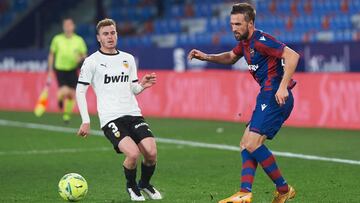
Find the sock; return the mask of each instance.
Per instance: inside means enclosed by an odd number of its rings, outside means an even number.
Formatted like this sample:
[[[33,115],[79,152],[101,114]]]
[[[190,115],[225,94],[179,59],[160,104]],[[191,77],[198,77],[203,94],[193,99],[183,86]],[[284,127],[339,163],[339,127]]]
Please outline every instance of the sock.
[[[278,192],[282,194],[287,192],[288,190],[288,185],[285,180],[282,176],[280,171],[277,165],[274,157],[272,153],[265,145],[262,145],[258,148],[251,154],[253,158],[255,158],[257,161],[262,167],[266,173],[272,180],[275,184]]]
[[[141,165],[141,178],[139,182],[139,187],[143,188],[147,187],[150,183],[150,180],[155,170],[156,164],[151,166],[146,166],[143,162]]]
[[[57,99],[59,108],[62,110],[63,110],[64,104],[63,106],[64,101],[64,97],[60,94],[59,93],[58,91],[57,95]]]
[[[69,120],[75,104],[75,100],[71,99],[66,99],[64,103],[64,118],[67,117],[65,118],[69,118],[64,120]]]
[[[124,166],[123,165],[124,171],[124,172],[127,182],[127,187],[130,188],[128,187],[132,187],[136,186],[136,174],[137,170],[136,168],[134,169],[128,169]]]
[[[245,148],[241,153],[242,158],[242,162],[241,181],[241,187],[240,191],[243,192],[251,192],[255,174],[258,163],[257,162]]]

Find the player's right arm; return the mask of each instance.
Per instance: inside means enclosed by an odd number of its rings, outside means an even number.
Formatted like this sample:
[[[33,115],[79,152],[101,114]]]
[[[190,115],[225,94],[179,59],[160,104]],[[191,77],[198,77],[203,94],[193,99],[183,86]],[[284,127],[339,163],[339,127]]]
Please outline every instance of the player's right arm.
[[[79,129],[77,134],[81,136],[85,137],[89,134],[90,130],[90,118],[88,113],[86,97],[86,93],[89,85],[78,83],[76,89],[76,98],[80,114],[82,119],[82,123]]]
[[[58,48],[57,49],[58,45],[57,47],[57,40],[58,42],[56,35],[52,40],[50,46],[49,54],[48,55],[48,75],[49,77],[51,73],[52,74],[54,68],[53,65],[54,67],[54,63],[55,53],[56,53]]]
[[[51,50],[48,55],[48,70],[50,73],[53,69],[54,59],[54,54]]]
[[[76,90],[76,95],[77,103],[82,120],[82,123],[77,134],[81,136],[85,137],[89,134],[90,130],[90,119],[88,111],[86,97],[86,93],[91,82],[93,77],[94,71],[95,70],[93,65],[92,65],[91,61],[85,60],[81,69]]]
[[[223,64],[233,64],[241,57],[237,55],[232,51],[225,52],[217,54],[207,54],[199,50],[195,49],[194,49],[190,51],[188,55],[188,60],[192,60],[194,58],[204,61],[206,61]]]

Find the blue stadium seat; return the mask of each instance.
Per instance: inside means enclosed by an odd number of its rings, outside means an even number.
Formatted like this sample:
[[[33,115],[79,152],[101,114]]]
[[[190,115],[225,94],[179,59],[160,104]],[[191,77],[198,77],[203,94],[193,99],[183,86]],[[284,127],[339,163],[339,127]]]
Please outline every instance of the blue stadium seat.
[[[157,34],[163,34],[167,33],[167,26],[165,20],[156,20],[154,23],[154,32]]]
[[[229,22],[229,16],[223,17],[222,15],[223,9],[230,7],[233,1],[229,0],[171,0],[163,1],[164,11],[163,16],[157,16],[158,13],[156,1],[138,0],[111,0],[110,16],[119,21],[129,20],[138,24],[143,27],[141,23],[153,19],[154,31],[156,35],[176,34],[176,44],[185,46],[191,44],[211,44],[214,40],[226,44],[233,43],[233,35]],[[352,29],[351,14],[360,12],[360,0],[349,0],[349,12],[343,12],[342,7],[342,0],[310,0],[311,12],[306,11],[307,0],[300,0],[295,3],[299,15],[294,15],[292,8],[294,1],[282,0],[276,0],[272,1],[264,0],[258,0],[256,3],[257,14],[256,19],[256,28],[272,34],[278,35],[277,37],[285,42],[317,41],[316,33],[324,30],[323,25],[323,19],[325,16],[329,18],[329,28],[325,28],[327,31],[335,33],[334,40],[338,41],[350,39]],[[189,34],[186,28],[181,26],[186,18],[197,19],[206,19],[206,22],[204,31],[196,34]],[[150,38],[142,38],[142,36],[137,36],[137,41],[133,39],[125,39],[126,43],[130,45],[147,45],[151,44]],[[185,16],[187,3],[191,3],[195,15]],[[288,28],[289,18],[292,22],[292,27]],[[270,10],[274,1],[275,3],[275,10]],[[350,30],[348,31],[337,32],[340,30]]]
[[[24,11],[28,6],[28,1],[26,0],[14,0],[13,3],[13,7],[14,11],[19,12]]]
[[[195,4],[194,9],[196,18],[197,17],[209,17],[213,16],[213,10],[211,6],[212,5],[206,4]]]
[[[167,26],[169,30],[169,32],[174,33],[180,33],[182,31],[181,28],[180,22],[177,20],[172,19],[170,20],[165,21],[167,22]]]
[[[220,44],[231,45],[235,45],[237,41],[235,39],[233,33],[228,33],[224,35],[221,35],[220,38]]]
[[[176,44],[178,46],[183,46],[187,45],[189,40],[188,39],[188,35],[186,34],[179,34],[175,37],[177,37]]]

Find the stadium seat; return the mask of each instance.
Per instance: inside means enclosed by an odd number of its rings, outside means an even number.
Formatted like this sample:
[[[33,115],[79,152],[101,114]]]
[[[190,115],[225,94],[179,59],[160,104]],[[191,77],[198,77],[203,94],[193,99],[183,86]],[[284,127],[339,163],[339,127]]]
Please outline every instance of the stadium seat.
[[[145,22],[152,21],[154,29],[153,34],[160,36],[171,34],[176,34],[176,44],[183,46],[191,44],[212,44],[214,41],[226,44],[233,43],[233,35],[229,23],[229,17],[228,12],[231,7],[232,1],[217,0],[171,0],[163,1],[164,12],[164,16],[158,16],[160,12],[155,1],[137,0],[123,0],[121,1],[111,0],[109,11],[109,15],[118,21],[132,21],[139,25],[138,29],[142,28]],[[334,33],[334,40],[338,41],[349,40],[350,36],[349,32],[338,32],[339,29],[352,30],[354,29],[351,22],[351,15],[360,11],[360,0],[309,0],[287,1],[281,0],[265,1],[257,1],[255,6],[257,10],[256,27],[264,31],[277,36],[286,43],[308,42],[317,40],[316,33],[326,30]],[[151,46],[151,36],[144,38],[142,36],[133,36],[138,41],[131,39],[126,39],[126,44],[136,45],[142,42],[144,46]],[[205,19],[204,30],[197,29],[193,35],[189,33],[195,30],[189,28],[188,20]]]

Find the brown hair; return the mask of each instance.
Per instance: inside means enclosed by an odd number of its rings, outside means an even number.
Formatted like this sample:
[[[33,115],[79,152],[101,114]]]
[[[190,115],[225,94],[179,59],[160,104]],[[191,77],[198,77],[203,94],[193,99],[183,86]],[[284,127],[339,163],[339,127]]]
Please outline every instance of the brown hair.
[[[72,17],[65,16],[67,17],[62,18],[62,22],[69,20],[71,20],[74,24],[74,21]]]
[[[253,6],[247,3],[236,3],[238,4],[234,4],[231,11],[231,14],[243,14],[245,17],[245,21],[248,22],[252,21],[255,22],[255,18],[256,12]]]
[[[106,18],[102,20],[97,23],[96,30],[97,34],[99,34],[99,30],[103,27],[107,26],[114,25],[116,29],[116,24],[114,20],[112,19]]]

